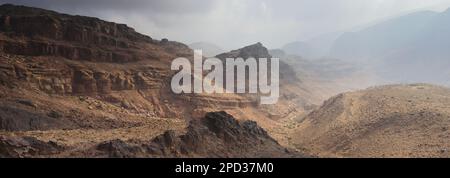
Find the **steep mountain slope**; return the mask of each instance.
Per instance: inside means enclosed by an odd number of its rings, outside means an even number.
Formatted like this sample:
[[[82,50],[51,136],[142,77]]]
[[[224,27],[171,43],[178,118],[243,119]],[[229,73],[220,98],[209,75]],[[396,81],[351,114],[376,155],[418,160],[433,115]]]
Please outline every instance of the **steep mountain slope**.
[[[311,110],[315,103],[319,103],[310,92],[304,89],[304,84],[298,79],[294,70],[287,64],[281,61],[280,64],[280,70],[279,78],[280,86],[279,99],[277,103],[272,105],[258,105],[257,103],[259,96],[255,94],[240,94],[240,96],[250,101],[254,102],[253,107],[249,107],[229,108],[224,110],[238,118],[246,118],[254,120],[265,129],[277,140],[284,146],[288,146],[288,136],[291,130],[289,125],[298,117],[304,115]],[[269,59],[272,57],[266,47],[261,44],[261,42],[238,49],[217,55],[216,57],[223,60],[227,58],[233,58],[240,57],[244,59],[251,57],[258,59],[259,58],[265,58]]]
[[[272,118],[284,118],[288,115],[295,113],[299,114],[305,112],[305,108],[309,106],[313,105],[319,102],[305,87],[306,87],[298,77],[296,72],[291,66],[284,62],[284,60],[280,60],[279,65],[279,72],[280,96],[277,104],[273,105],[262,105],[258,107],[266,108],[262,111],[268,111]],[[216,57],[223,60],[227,58],[232,58],[241,57],[245,59],[252,57],[257,59],[262,58],[272,59],[272,56],[267,49],[261,43],[257,43],[246,47],[217,55]],[[246,95],[246,97],[250,97],[253,95]]]
[[[366,90],[341,94],[326,101],[320,108],[312,112],[298,124],[297,131],[293,139],[298,148],[320,156],[331,157],[435,157],[450,157],[449,147],[450,131],[450,89],[442,87],[424,84],[413,84],[411,85],[395,85],[370,88]]]

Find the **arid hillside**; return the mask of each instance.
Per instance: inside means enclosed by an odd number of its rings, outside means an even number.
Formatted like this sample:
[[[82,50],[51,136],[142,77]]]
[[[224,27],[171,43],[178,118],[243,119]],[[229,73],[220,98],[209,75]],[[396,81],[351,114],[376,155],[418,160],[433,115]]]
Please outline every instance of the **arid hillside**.
[[[450,89],[442,87],[424,84],[413,84],[409,85],[395,85],[376,87],[365,90],[341,94],[334,97],[324,102],[322,106],[308,115],[297,125],[296,132],[292,138],[295,146],[299,149],[318,156],[327,157],[450,157]]]
[[[120,158],[127,157],[240,157],[262,157],[266,158],[273,157],[306,157],[304,155],[292,150],[287,149],[278,144],[278,142],[269,136],[265,130],[258,126],[256,122],[252,121],[238,121],[230,115],[224,112],[207,113],[204,118],[191,121],[186,129],[186,132],[181,134],[174,130],[170,129],[157,137],[150,139],[136,137],[128,140],[120,139],[109,140],[89,145],[80,146],[78,145],[69,145],[56,141],[42,141],[43,138],[27,136],[20,137],[16,136],[0,135],[0,158],[3,157],[116,157]]]

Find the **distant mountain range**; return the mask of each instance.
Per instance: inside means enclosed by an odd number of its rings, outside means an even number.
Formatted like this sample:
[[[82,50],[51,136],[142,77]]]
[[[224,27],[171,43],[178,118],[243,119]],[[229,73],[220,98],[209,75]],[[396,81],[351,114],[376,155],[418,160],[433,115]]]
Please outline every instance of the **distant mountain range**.
[[[307,40],[301,41],[296,41],[289,43],[280,48],[288,54],[299,56],[306,58],[313,59],[320,58],[327,55],[330,49],[334,42],[343,32],[334,32],[330,33],[327,33]]]
[[[429,11],[422,11],[391,19],[361,30],[356,32],[351,32],[345,33],[336,40],[330,51],[329,56],[351,61],[368,62],[375,67],[375,71],[382,77],[394,82],[429,82],[449,85],[450,73],[447,69],[450,65],[450,50],[447,49],[450,44],[450,9],[441,13]]]
[[[365,65],[373,71],[381,78],[388,82],[396,83],[400,82],[405,83],[425,82],[446,85],[450,85],[450,71],[446,70],[450,67],[450,50],[447,49],[450,44],[450,8],[443,12],[421,11],[379,22],[353,32],[337,32],[323,35],[304,41],[297,41],[289,43],[281,48],[286,54],[300,56],[307,59],[311,59],[332,58]]]
[[[210,57],[212,57],[225,52],[225,50],[221,47],[215,44],[207,42],[196,42],[188,45],[191,49],[196,50],[202,49],[203,56]]]

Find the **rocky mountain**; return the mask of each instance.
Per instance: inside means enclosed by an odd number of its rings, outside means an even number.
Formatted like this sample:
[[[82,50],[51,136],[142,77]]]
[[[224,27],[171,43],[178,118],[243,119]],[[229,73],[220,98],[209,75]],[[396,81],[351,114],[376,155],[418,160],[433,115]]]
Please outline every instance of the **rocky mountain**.
[[[387,80],[394,82],[430,82],[440,84],[448,85],[449,77],[449,73],[444,69],[450,65],[449,59],[450,54],[446,47],[450,44],[449,37],[450,30],[449,25],[450,13],[450,9],[443,12],[422,11],[391,19],[355,32],[349,32],[344,34],[336,40],[329,55],[337,58],[359,62],[363,61],[373,66],[378,75]]]
[[[413,84],[409,85],[394,85],[375,87],[359,91],[340,94],[328,100],[318,109],[312,112],[298,123],[293,141],[297,148],[322,157],[450,157],[449,146],[450,128],[450,89],[448,88],[425,84]]]
[[[167,156],[263,157],[270,156],[269,152],[254,153],[250,150],[272,150],[273,154],[280,156],[285,153],[281,146],[268,137],[280,138],[281,133],[277,129],[284,126],[275,120],[298,111],[293,107],[282,110],[271,110],[258,106],[257,102],[246,96],[231,94],[218,95],[204,94],[177,95],[171,92],[170,81],[175,71],[170,70],[170,62],[177,57],[193,58],[193,51],[186,45],[165,39],[157,40],[139,33],[127,26],[90,17],[68,15],[42,9],[5,4],[0,6],[0,119],[1,151],[3,155],[15,157],[80,156],[115,156],[104,148],[120,146],[116,149],[125,150],[124,156],[152,157]],[[257,135],[246,134],[255,130],[245,130],[253,124],[229,125],[237,132],[267,143],[257,144],[249,139],[238,140],[225,144],[222,140],[227,136],[217,138],[213,135],[214,131],[206,132],[195,130],[206,135],[194,139],[208,139],[213,143],[224,143],[221,147],[207,149],[216,155],[207,155],[205,151],[199,153],[193,146],[183,152],[187,144],[184,138],[189,136],[173,137],[179,148],[172,150],[183,154],[169,154],[133,148],[137,145],[148,145],[150,140],[170,130],[180,134],[190,130],[190,121],[203,118],[207,113],[224,110],[238,120],[252,119],[268,131],[268,135],[259,130]],[[268,52],[261,44],[250,48],[258,53],[241,52],[242,57],[264,54]],[[238,152],[231,149],[226,144],[237,145],[256,145],[251,149],[245,149]],[[208,128],[200,121],[195,128]],[[226,119],[232,117],[227,115],[219,118]],[[160,146],[154,149],[165,149]],[[93,148],[88,151],[83,148]],[[106,143],[98,147],[100,143]]]
[[[314,102],[308,95],[308,91],[304,90],[302,83],[297,76],[293,68],[287,64],[281,59],[279,63],[279,68],[280,98],[279,102],[274,106],[278,109],[269,110],[273,112],[269,114],[281,118],[282,118],[296,110],[302,112],[304,111],[304,107],[313,104]],[[216,56],[219,59],[224,60],[227,58],[234,58],[241,57],[245,59],[252,57],[256,59],[263,58],[270,60],[272,56],[269,52],[269,50],[260,43],[256,43],[242,48],[225,53],[220,54]]]
[[[258,43],[243,47],[243,48],[238,49],[216,55],[216,57],[223,60],[227,58],[236,58],[240,57],[244,59],[248,59],[248,58],[252,57],[256,59],[263,58],[271,58],[271,57],[267,48],[262,45],[262,43],[258,42]]]

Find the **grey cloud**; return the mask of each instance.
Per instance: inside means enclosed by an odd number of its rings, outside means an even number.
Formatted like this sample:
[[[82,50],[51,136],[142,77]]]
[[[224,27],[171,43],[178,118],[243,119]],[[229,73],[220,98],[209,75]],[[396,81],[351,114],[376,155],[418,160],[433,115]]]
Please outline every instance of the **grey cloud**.
[[[133,27],[138,31],[156,38],[167,38],[187,43],[202,41],[211,42],[228,49],[238,48],[248,44],[260,41],[270,48],[275,48],[296,40],[304,40],[321,34],[343,30],[349,30],[353,27],[370,23],[376,20],[416,10],[442,10],[450,6],[450,0],[367,0],[363,1],[359,0],[38,0],[0,0],[1,4],[7,2],[50,9],[67,13],[94,16],[107,20],[127,24]]]
[[[121,12],[122,11],[135,11],[141,13],[178,13],[182,14],[187,13],[195,13],[207,11],[211,9],[213,4],[215,0],[193,0],[189,1],[181,0],[38,0],[40,1],[32,0],[16,0],[12,1],[2,0],[0,2],[5,3],[9,3],[25,5],[37,7],[57,9],[62,9],[68,11],[75,10],[112,10]]]

